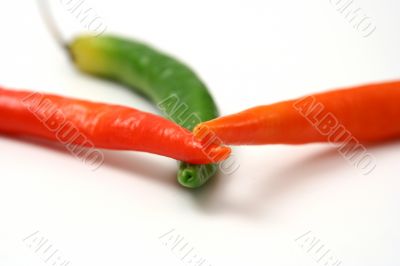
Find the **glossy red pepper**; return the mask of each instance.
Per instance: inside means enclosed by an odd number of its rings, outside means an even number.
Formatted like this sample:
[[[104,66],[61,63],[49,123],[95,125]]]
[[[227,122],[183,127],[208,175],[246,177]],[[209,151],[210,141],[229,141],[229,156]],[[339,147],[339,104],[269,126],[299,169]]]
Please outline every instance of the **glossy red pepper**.
[[[57,140],[63,142],[70,137],[70,144],[86,146],[90,144],[97,148],[140,151],[153,153],[196,164],[203,164],[216,162],[227,158],[231,152],[229,148],[216,145],[204,147],[200,142],[196,141],[189,131],[162,117],[131,108],[62,97],[53,95],[21,91],[8,90],[0,87],[0,132],[5,133],[32,136],[50,140]],[[74,135],[80,136],[73,139]]]

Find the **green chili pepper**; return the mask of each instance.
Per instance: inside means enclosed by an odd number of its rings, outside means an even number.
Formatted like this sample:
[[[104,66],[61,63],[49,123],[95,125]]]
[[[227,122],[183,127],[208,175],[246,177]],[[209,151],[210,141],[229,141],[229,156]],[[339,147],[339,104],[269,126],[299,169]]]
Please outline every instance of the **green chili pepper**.
[[[133,90],[142,94],[161,109],[168,118],[191,131],[199,123],[213,119],[219,115],[216,105],[204,84],[193,71],[181,62],[142,43],[113,36],[82,36],[75,39],[70,45],[69,50],[75,64],[82,72],[116,81],[126,85]],[[217,164],[203,165],[195,165],[181,162],[179,167],[178,178],[179,183],[186,187],[194,188],[202,185],[217,173]]]

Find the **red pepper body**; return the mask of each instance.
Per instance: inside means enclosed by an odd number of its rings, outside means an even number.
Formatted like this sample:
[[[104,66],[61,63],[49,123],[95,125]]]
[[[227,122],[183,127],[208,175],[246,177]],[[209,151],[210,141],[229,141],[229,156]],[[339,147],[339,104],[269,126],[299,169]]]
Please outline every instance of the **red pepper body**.
[[[214,144],[206,147],[194,139],[193,135],[187,130],[162,117],[134,109],[121,106],[98,103],[46,94],[36,93],[25,91],[14,91],[0,88],[0,132],[4,133],[38,137],[71,145],[75,144],[89,147],[93,145],[97,148],[140,151],[153,153],[196,164],[206,164],[226,159],[230,152],[229,147],[222,147]]]

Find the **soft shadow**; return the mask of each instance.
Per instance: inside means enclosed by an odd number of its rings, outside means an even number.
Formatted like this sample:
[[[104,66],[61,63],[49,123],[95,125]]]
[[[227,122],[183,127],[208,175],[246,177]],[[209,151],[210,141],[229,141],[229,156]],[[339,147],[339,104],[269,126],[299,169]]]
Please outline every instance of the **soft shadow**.
[[[157,182],[175,187],[179,187],[176,181],[176,168],[175,170],[160,164],[153,160],[142,157],[139,153],[135,153],[130,151],[123,151],[101,150],[104,155],[104,162],[97,171],[101,169],[104,166],[113,168],[131,174],[133,173],[145,179],[150,182]],[[29,137],[4,134],[0,134],[0,137],[6,137],[16,142],[21,142],[25,145],[30,145],[39,148],[44,148],[52,151],[61,154],[74,158],[68,150],[63,145],[58,142]]]
[[[279,201],[291,196],[290,193],[299,187],[310,182],[317,182],[326,171],[334,172],[344,168],[353,167],[343,158],[339,154],[335,147],[327,145],[323,150],[301,159],[295,162],[279,168],[262,168],[260,165],[260,171],[265,171],[265,178],[252,186],[254,190],[250,193],[248,198],[239,201],[232,198],[228,193],[224,193],[227,185],[229,185],[231,177],[218,174],[212,178],[205,186],[195,189],[189,189],[181,187],[176,180],[176,169],[161,164],[157,164],[154,160],[143,157],[138,153],[118,151],[101,150],[104,154],[105,158],[103,166],[110,167],[128,173],[134,173],[150,182],[156,182],[179,190],[189,194],[198,209],[206,214],[212,215],[229,213],[238,214],[245,217],[257,217],[263,213],[261,212],[270,206],[279,205]],[[26,144],[48,149],[64,154],[71,156],[69,152],[59,143],[34,138],[20,137],[12,135],[1,134],[0,137],[6,137]],[[367,149],[372,155],[380,153],[388,148],[392,149],[396,146],[400,146],[400,141],[388,141],[379,143],[371,144],[366,145]],[[357,173],[353,177],[358,178]]]
[[[103,165],[104,166],[113,168],[119,171],[123,171],[129,174],[135,173],[134,174],[144,178],[147,180],[159,182],[169,186],[178,187],[176,179],[176,169],[159,164],[153,160],[142,157],[138,154],[133,154],[132,152],[120,151],[116,151],[102,150],[105,158]]]
[[[325,172],[335,172],[341,169],[349,167],[347,161],[339,155],[335,148],[331,147],[327,147],[326,149],[315,153],[283,168],[267,173],[265,180],[258,184],[257,189],[253,195],[252,205],[258,208],[265,206],[267,204],[276,204],[279,199],[288,196],[290,197],[290,192],[306,183],[318,181]]]
[[[0,137],[10,139],[15,142],[24,143],[24,145],[29,145],[34,146],[38,148],[43,148],[51,150],[56,153],[69,154],[69,153],[60,143],[43,139],[30,137],[14,135],[9,135],[4,133],[0,133]]]
[[[243,201],[233,200],[227,197],[224,191],[225,186],[230,182],[229,177],[222,174],[223,173],[219,173],[211,179],[206,185],[193,191],[189,192],[197,208],[205,214],[212,215],[219,215],[229,213],[237,214],[248,217],[253,216],[255,214],[252,209],[247,203]]]
[[[352,178],[359,178],[363,176],[363,172],[340,155],[336,147],[327,145],[327,148],[310,156],[304,158],[293,164],[272,173],[267,173],[265,180],[266,181],[256,187],[260,188],[254,193],[254,197],[252,200],[252,205],[259,209],[264,207],[268,204],[279,204],[279,200],[290,197],[290,192],[303,185],[312,182],[317,182],[327,172],[334,173],[345,168],[347,168],[354,171]],[[399,145],[400,141],[386,141],[384,142],[364,144],[368,153],[374,155]],[[330,178],[340,178],[340,176],[334,176],[330,175]]]
[[[231,175],[225,175],[219,170],[217,174],[210,179],[205,185],[199,188],[188,190],[187,191],[194,204],[195,207],[204,214],[208,215],[212,215],[235,214],[239,214],[248,217],[253,215],[251,208],[245,202],[233,198],[229,196],[229,188],[235,180],[235,172]]]
[[[327,145],[324,149],[278,169],[274,168],[262,168],[266,171],[264,180],[258,181],[253,187],[254,191],[248,194],[250,196],[241,202],[234,202],[232,195],[228,198],[220,193],[223,187],[227,177],[219,176],[211,180],[209,184],[193,193],[193,198],[199,209],[209,214],[222,213],[229,212],[250,218],[260,217],[258,216],[265,213],[265,209],[274,206],[279,205],[279,202],[291,196],[291,192],[307,183],[316,182],[328,171],[331,173],[338,171],[344,168],[354,167],[340,155],[335,147]],[[373,155],[381,152],[396,145],[400,145],[400,141],[389,141],[385,142],[366,144],[367,151]],[[357,175],[357,169],[354,169],[354,178],[358,178],[363,174]]]
[[[293,164],[288,165],[281,170],[274,170],[274,168],[265,168],[267,172],[264,179],[251,186],[255,191],[248,193],[249,197],[239,202],[232,194],[230,196],[222,192],[226,177],[220,175],[213,179],[204,187],[198,190],[193,193],[193,198],[198,208],[202,211],[208,214],[219,214],[232,213],[243,217],[255,219],[259,217],[263,214],[263,210],[272,204],[278,204],[277,201],[280,197],[289,196],[291,191],[301,184],[310,180],[320,178],[319,175],[325,171],[331,171],[340,167],[345,167],[346,161],[343,160],[333,147],[300,160]]]

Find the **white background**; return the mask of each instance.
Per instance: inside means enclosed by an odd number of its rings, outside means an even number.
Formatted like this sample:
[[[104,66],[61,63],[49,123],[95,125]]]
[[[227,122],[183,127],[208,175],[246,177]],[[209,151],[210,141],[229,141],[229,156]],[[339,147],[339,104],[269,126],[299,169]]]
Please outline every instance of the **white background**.
[[[400,142],[393,142],[367,148],[377,158],[377,169],[365,177],[328,145],[239,147],[234,150],[241,168],[234,175],[217,177],[201,189],[195,191],[181,188],[175,181],[176,164],[173,160],[149,154],[105,151],[105,164],[94,172],[62,148],[48,143],[0,136],[0,265],[9,266],[20,265],[41,266],[48,265],[40,254],[23,239],[37,231],[72,265],[196,265],[180,261],[180,253],[159,237],[171,230],[182,236],[195,253],[207,260],[207,266],[230,265],[323,265],[301,242],[294,239],[308,232],[345,265],[360,266],[378,265],[393,266],[400,264],[399,204],[400,200]],[[400,78],[399,2],[395,0],[359,0],[353,4],[372,18],[377,29],[370,37],[364,38],[328,0],[278,1],[247,0],[233,1],[154,0],[138,1],[86,1],[104,20],[110,32],[144,40],[190,64],[208,84],[224,115],[250,107],[301,96],[308,93],[374,81]],[[17,0],[0,2],[0,84],[12,88],[30,89],[93,100],[124,104],[155,113],[152,106],[120,86],[89,77],[77,72],[50,36],[41,19],[34,1]],[[66,38],[86,29],[59,1],[54,1],[54,12]]]

